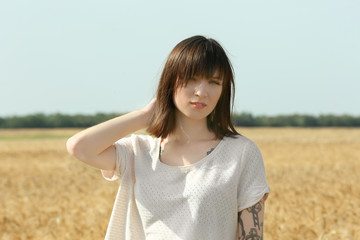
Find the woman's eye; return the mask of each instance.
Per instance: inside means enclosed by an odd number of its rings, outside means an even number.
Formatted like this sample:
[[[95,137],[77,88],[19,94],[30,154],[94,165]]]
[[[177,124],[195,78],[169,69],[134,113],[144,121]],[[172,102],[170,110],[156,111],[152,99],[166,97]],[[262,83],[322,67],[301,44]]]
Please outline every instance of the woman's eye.
[[[219,81],[214,80],[210,80],[210,83],[218,85],[221,85]]]

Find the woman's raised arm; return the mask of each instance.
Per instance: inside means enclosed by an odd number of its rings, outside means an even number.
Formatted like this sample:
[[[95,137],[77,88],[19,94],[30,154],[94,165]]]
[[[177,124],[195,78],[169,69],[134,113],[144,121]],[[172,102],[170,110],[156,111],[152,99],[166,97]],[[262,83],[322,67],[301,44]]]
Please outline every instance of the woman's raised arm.
[[[76,158],[85,163],[97,168],[105,170],[112,170],[115,168],[116,154],[114,143],[118,140],[136,131],[147,127],[153,112],[156,100],[154,98],[147,106],[142,109],[135,111],[129,113],[109,120],[86,129],[69,138],[66,143],[67,151]]]

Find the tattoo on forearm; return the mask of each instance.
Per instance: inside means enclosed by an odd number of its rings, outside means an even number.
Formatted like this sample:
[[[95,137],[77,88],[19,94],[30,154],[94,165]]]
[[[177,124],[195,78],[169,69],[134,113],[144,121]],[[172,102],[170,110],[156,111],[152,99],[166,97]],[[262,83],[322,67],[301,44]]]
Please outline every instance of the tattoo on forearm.
[[[258,203],[253,206],[247,209],[248,212],[252,213],[253,217],[254,225],[255,229],[257,226],[260,231],[260,227],[258,213],[261,211],[262,207],[260,203]]]
[[[261,238],[259,234],[256,229],[257,228],[251,228],[249,233],[245,238],[245,240],[261,240]]]
[[[253,206],[243,210],[240,212],[238,212],[238,230],[237,237],[238,235],[238,240],[263,240],[263,231],[264,223],[263,225],[264,211],[264,201],[262,198],[258,203]]]
[[[240,212],[238,212],[238,221],[240,226],[239,226],[240,228],[238,229],[241,229],[241,234],[240,234],[238,239],[240,240],[245,239],[245,235],[246,235],[244,228],[244,225],[241,217],[242,211]]]

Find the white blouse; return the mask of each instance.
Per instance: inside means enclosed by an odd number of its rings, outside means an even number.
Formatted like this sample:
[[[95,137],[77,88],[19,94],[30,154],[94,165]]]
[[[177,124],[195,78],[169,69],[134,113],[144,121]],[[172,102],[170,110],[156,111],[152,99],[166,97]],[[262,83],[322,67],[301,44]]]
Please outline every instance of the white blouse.
[[[234,240],[236,236],[238,212],[255,204],[270,190],[267,184],[264,165],[260,150],[254,142],[244,136],[224,137],[210,154],[194,164],[183,166],[171,166],[163,163],[159,160],[160,138],[156,138],[146,135],[132,135],[116,142],[116,148],[117,158],[115,171],[101,171],[106,180],[112,181],[120,178],[121,180],[105,239],[146,239],[150,240],[169,239],[205,239],[209,240],[213,239]]]

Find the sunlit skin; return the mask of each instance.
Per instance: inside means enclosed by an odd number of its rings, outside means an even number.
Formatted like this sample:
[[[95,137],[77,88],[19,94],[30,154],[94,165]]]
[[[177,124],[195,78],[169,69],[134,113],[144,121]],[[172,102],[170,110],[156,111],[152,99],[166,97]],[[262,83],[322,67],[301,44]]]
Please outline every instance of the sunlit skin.
[[[216,105],[221,95],[222,91],[222,80],[215,76],[213,78],[207,79],[203,77],[196,77],[196,76],[189,80],[187,84],[183,86],[178,88],[175,92],[174,97],[174,102],[178,112],[177,114],[177,118],[181,118],[185,117],[194,120],[206,121],[206,117],[212,112]]]

